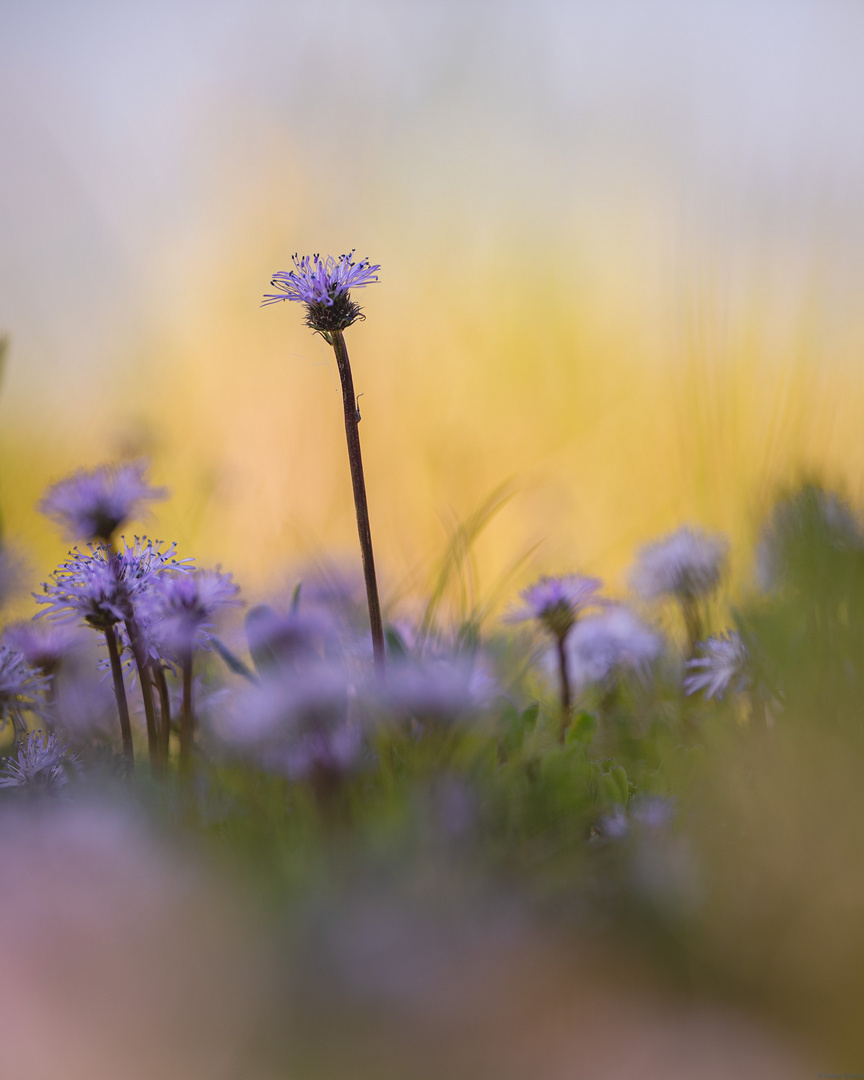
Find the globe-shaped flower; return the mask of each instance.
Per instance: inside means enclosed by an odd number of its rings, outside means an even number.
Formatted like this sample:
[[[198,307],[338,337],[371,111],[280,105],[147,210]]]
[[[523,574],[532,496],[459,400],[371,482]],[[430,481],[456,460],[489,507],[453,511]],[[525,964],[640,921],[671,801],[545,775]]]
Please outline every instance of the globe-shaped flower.
[[[726,570],[728,561],[728,542],[722,534],[710,534],[687,527],[682,527],[671,534],[640,549],[631,576],[631,582],[635,591],[645,599],[650,600],[666,597],[673,597],[680,601],[693,601],[714,593]]]
[[[602,582],[598,579],[576,575],[568,575],[557,577],[543,576],[533,585],[521,592],[520,596],[524,603],[522,607],[511,612],[508,618],[511,622],[536,619],[559,641],[563,641],[586,608],[597,604],[596,595],[602,587]]]
[[[602,613],[590,616],[578,623],[568,640],[568,650],[575,678],[578,684],[609,683],[618,674],[625,671],[643,672],[659,655],[662,649],[662,640],[632,612],[628,608],[617,605]]]
[[[350,298],[351,288],[362,288],[379,280],[376,273],[381,265],[371,265],[367,258],[354,263],[353,251],[336,259],[330,255],[323,259],[317,254],[310,256],[293,256],[294,270],[275,272],[271,284],[281,292],[265,295],[262,305],[288,300],[305,304],[307,310],[306,323],[311,329],[324,334],[344,330],[363,317],[359,305]]]
[[[38,713],[44,709],[44,693],[48,686],[48,679],[29,665],[25,660],[21,653],[3,643],[0,647],[0,726],[11,720],[16,732],[25,730],[25,713]]]
[[[102,466],[90,471],[81,470],[49,488],[39,505],[40,510],[63,526],[70,538],[81,540],[110,541],[116,530],[131,518],[137,516],[145,502],[166,498],[166,490],[152,487],[145,479],[146,464],[141,461],[117,466]]]
[[[703,655],[688,661],[687,666],[690,673],[684,680],[684,690],[689,695],[703,690],[707,699],[714,697],[722,698],[729,686],[738,691],[745,689],[749,681],[749,653],[739,633],[730,629],[725,635],[710,637],[699,646]]]
[[[140,605],[141,620],[147,637],[171,657],[187,659],[197,644],[206,644],[217,612],[226,607],[238,605],[237,594],[239,590],[229,574],[224,574],[217,570],[199,570],[190,573],[177,575],[164,575],[158,578]]]
[[[0,767],[0,788],[16,787],[55,793],[69,782],[68,767],[80,770],[80,761],[76,755],[52,733],[43,736],[41,730],[29,733],[19,741],[17,755],[3,758]]]

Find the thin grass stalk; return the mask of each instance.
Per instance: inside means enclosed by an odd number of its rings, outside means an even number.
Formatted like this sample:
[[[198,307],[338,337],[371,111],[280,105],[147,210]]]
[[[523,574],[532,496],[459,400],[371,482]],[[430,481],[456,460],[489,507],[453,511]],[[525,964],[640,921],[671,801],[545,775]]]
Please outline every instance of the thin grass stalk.
[[[329,337],[335,353],[342,386],[344,418],[353,491],[369,613],[375,667],[378,674],[383,677],[385,669],[385,643],[374,561],[371,533],[359,435],[359,418],[350,363],[343,333],[339,330],[330,332]]]

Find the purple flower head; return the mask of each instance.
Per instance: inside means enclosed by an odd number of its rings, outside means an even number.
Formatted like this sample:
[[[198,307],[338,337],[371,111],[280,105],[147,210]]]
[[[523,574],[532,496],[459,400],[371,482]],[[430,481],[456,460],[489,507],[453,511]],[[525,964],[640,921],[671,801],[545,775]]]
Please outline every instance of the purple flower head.
[[[728,542],[722,534],[710,534],[687,527],[682,527],[658,541],[643,546],[639,551],[631,576],[631,585],[644,599],[651,600],[666,596],[674,597],[680,601],[690,601],[709,595],[715,591],[726,570],[728,561]]]
[[[45,605],[44,615],[53,620],[82,620],[95,629],[104,631],[127,618],[132,610],[126,588],[118,575],[116,565],[107,561],[105,548],[91,548],[88,554],[75,550],[66,561],[52,575],[52,583],[43,583],[43,596],[36,595],[37,603]]]
[[[604,612],[587,617],[576,626],[568,640],[567,646],[575,679],[580,684],[607,683],[619,672],[627,670],[644,671],[658,656],[662,648],[662,640],[626,607],[614,605]]]
[[[283,670],[251,687],[244,688],[235,700],[233,709],[223,711],[216,721],[218,733],[225,742],[250,753],[266,768],[283,773],[294,779],[311,779],[317,773],[339,774],[348,771],[356,764],[363,746],[360,727],[349,714],[353,690],[342,667],[320,663],[304,670],[302,674]]]
[[[159,576],[187,573],[191,559],[176,559],[176,544],[163,549],[161,542],[137,537],[131,545],[123,538],[123,547],[115,556],[105,545],[89,546],[87,553],[75,549],[51,576],[53,582],[43,584],[44,595],[36,596],[37,602],[46,605],[45,614],[52,619],[81,619],[98,630],[104,630],[132,616],[137,602]]]
[[[70,766],[80,771],[80,762],[76,755],[70,752],[70,747],[60,742],[54,733],[44,736],[39,730],[28,734],[20,740],[16,757],[4,757],[0,770],[0,788],[20,787],[54,793],[67,784],[69,779],[67,770]]]
[[[0,645],[0,723],[4,724],[11,721],[15,730],[23,730],[25,726],[24,714],[28,712],[40,713],[44,707],[43,695],[48,685],[48,679],[30,666],[20,652],[5,645]]]
[[[171,656],[182,658],[190,655],[196,644],[206,643],[213,620],[220,609],[238,604],[237,596],[238,588],[229,575],[215,570],[200,570],[189,573],[159,576],[154,582],[152,589],[141,599],[141,622],[146,631],[147,638]]]
[[[82,647],[83,632],[65,623],[48,622],[38,619],[13,624],[7,627],[3,636],[4,642],[22,654],[28,664],[46,675],[54,674],[68,656]]]
[[[295,667],[337,650],[338,644],[335,622],[327,612],[314,609],[310,611],[295,610],[283,615],[267,605],[258,605],[248,612],[246,619],[246,632],[249,650],[258,672],[267,672],[286,667]]]
[[[374,695],[385,711],[396,716],[410,716],[422,722],[436,723],[457,721],[482,711],[494,697],[498,690],[497,683],[482,666],[466,658],[446,656],[420,660],[404,660],[390,666],[385,684],[375,688]]]
[[[39,509],[61,525],[72,539],[109,541],[118,528],[131,518],[137,515],[145,502],[166,498],[166,489],[152,487],[145,480],[146,462],[135,462],[126,465],[102,466],[90,471],[81,470],[49,488],[39,505]]]
[[[717,697],[721,699],[730,685],[737,691],[745,690],[750,680],[749,667],[749,653],[740,635],[733,629],[724,635],[709,638],[698,646],[704,655],[688,661],[687,668],[691,673],[685,679],[683,684],[685,692],[690,695],[704,689],[707,698]]]
[[[556,577],[543,576],[535,584],[519,593],[525,605],[509,614],[508,620],[513,622],[536,619],[558,640],[563,640],[587,607],[594,606],[599,602],[596,596],[603,584],[599,579],[575,575]]]
[[[311,256],[293,256],[294,270],[275,272],[271,284],[281,292],[265,295],[262,306],[285,300],[303,303],[307,308],[306,324],[312,329],[325,334],[345,329],[363,317],[359,305],[352,301],[349,290],[353,288],[362,288],[379,281],[376,273],[380,265],[371,265],[367,258],[355,263],[353,251],[336,259],[330,256],[323,260],[318,254]]]

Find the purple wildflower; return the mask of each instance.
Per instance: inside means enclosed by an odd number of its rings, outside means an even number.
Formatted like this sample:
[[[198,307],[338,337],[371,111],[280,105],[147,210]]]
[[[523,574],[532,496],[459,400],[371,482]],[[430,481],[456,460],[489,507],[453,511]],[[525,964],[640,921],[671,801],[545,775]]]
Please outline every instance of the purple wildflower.
[[[43,583],[44,595],[35,597],[37,602],[46,606],[44,613],[49,619],[63,620],[82,619],[96,630],[105,630],[124,620],[130,612],[129,598],[114,565],[107,561],[104,549],[91,549],[89,555],[74,550],[66,562],[61,564],[52,575],[53,583]]]
[[[163,549],[160,542],[136,537],[131,546],[123,539],[123,548],[114,556],[104,545],[89,546],[87,553],[75,549],[51,576],[53,583],[43,583],[43,596],[36,596],[37,602],[46,605],[45,614],[52,619],[81,619],[100,631],[131,618],[135,603],[160,575],[188,572],[189,559],[177,559],[175,543]]]
[[[105,465],[88,472],[81,470],[49,488],[39,505],[39,509],[61,525],[72,539],[109,541],[118,528],[131,518],[138,515],[143,503],[165,498],[167,494],[166,489],[153,487],[145,480],[146,462],[135,462],[124,465]]]
[[[20,652],[4,644],[0,646],[0,723],[11,721],[16,730],[23,730],[25,726],[24,714],[28,712],[40,712],[44,705],[41,699],[48,685],[48,679],[29,665]]]
[[[559,641],[564,639],[586,608],[597,604],[596,595],[604,584],[599,579],[575,575],[556,577],[543,576],[534,584],[520,593],[524,606],[512,612],[507,618],[512,622],[536,619]]]
[[[381,265],[371,265],[367,258],[355,264],[352,251],[335,259],[331,255],[322,260],[318,254],[300,257],[296,253],[292,258],[295,268],[291,271],[281,271],[274,274],[271,284],[281,292],[265,295],[262,306],[285,300],[303,303],[307,308],[307,325],[312,329],[325,334],[346,329],[362,316],[360,307],[350,299],[350,289],[365,287],[378,281],[377,272]]]
[[[489,674],[474,662],[457,657],[445,657],[418,661],[405,660],[390,667],[386,683],[377,688],[377,698],[386,711],[398,715],[409,715],[422,722],[456,721],[483,710],[489,703],[497,691],[497,685]]]
[[[717,697],[722,698],[727,689],[731,686],[738,691],[745,689],[749,682],[748,662],[749,654],[739,633],[731,629],[724,635],[709,638],[699,646],[704,655],[688,661],[687,667],[691,673],[685,679],[683,685],[688,696],[704,689],[707,698]]]
[[[70,746],[60,742],[54,733],[44,736],[39,730],[28,734],[20,740],[16,757],[5,757],[0,768],[0,788],[20,787],[55,792],[67,784],[69,779],[67,771],[70,765],[80,771],[80,759],[70,751]]]
[[[258,671],[264,673],[278,668],[296,666],[299,662],[313,660],[329,651],[334,651],[337,645],[336,626],[331,616],[326,611],[307,611],[293,610],[287,614],[281,614],[267,605],[259,605],[250,610],[246,618],[246,633],[250,654]]]
[[[231,575],[214,570],[199,570],[187,574],[163,575],[156,578],[154,585],[143,602],[141,623],[148,640],[154,642],[170,655],[182,658],[190,655],[196,643],[205,643],[214,618],[219,609],[240,603],[236,598],[238,587],[231,579]]]
[[[682,602],[691,602],[714,592],[726,570],[728,559],[728,542],[722,534],[710,534],[687,527],[682,527],[660,540],[643,546],[639,551],[631,576],[631,582],[635,591],[648,601],[670,595]]]
[[[4,642],[22,654],[28,664],[46,675],[54,674],[60,667],[65,658],[82,645],[82,632],[64,623],[48,622],[37,619],[13,624],[6,628],[4,635]]]
[[[334,775],[346,772],[357,762],[362,746],[361,732],[356,722],[348,715],[352,689],[342,668],[327,664],[318,664],[305,670],[301,675],[283,671],[243,690],[238,696],[228,718],[219,717],[219,733],[226,742],[251,753],[266,768],[281,772],[296,780],[311,779],[323,773]]]
[[[575,679],[579,684],[608,682],[619,672],[629,670],[644,671],[658,656],[662,648],[661,639],[626,607],[615,605],[602,613],[590,616],[579,622],[568,639],[567,646]]]

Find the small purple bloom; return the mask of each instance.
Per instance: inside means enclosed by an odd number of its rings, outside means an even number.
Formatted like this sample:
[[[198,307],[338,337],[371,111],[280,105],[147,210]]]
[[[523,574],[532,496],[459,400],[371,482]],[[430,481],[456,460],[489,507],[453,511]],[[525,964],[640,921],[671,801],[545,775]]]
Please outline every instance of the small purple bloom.
[[[559,640],[563,640],[587,607],[596,605],[599,601],[596,596],[603,584],[599,579],[575,575],[556,577],[543,576],[534,584],[520,593],[524,606],[510,613],[507,620],[513,622],[534,619],[539,620],[549,632]]]
[[[246,632],[249,651],[257,670],[263,673],[286,667],[295,667],[303,661],[312,661],[326,654],[327,650],[334,652],[337,646],[336,627],[332,618],[325,611],[313,611],[294,610],[286,614],[279,613],[267,605],[261,604],[248,611],[246,619]]]
[[[483,710],[493,698],[498,688],[491,675],[471,660],[458,657],[441,657],[417,661],[404,660],[391,666],[385,683],[372,692],[384,710],[392,714],[411,716],[422,722],[456,721]]]
[[[109,541],[118,528],[131,518],[138,515],[145,502],[166,498],[166,489],[153,487],[145,480],[146,462],[135,462],[124,465],[105,465],[88,472],[81,470],[49,488],[39,505],[39,509],[61,525],[72,539]]]
[[[5,645],[0,645],[0,722],[4,724],[10,720],[17,731],[25,728],[24,713],[39,713],[44,707],[43,695],[48,685],[48,679],[29,665],[20,652]]]
[[[631,583],[636,592],[648,601],[669,595],[685,602],[709,595],[715,591],[726,570],[728,561],[728,542],[722,534],[710,534],[687,527],[682,527],[671,534],[640,549],[631,576]]]
[[[104,631],[125,619],[130,613],[129,599],[114,566],[108,563],[100,549],[91,549],[91,554],[87,555],[77,551],[52,574],[52,583],[43,583],[44,595],[35,597],[38,603],[45,605],[44,615],[53,620],[70,620],[81,619],[97,630]]]
[[[39,731],[30,733],[20,740],[16,757],[3,758],[0,767],[0,788],[20,787],[55,792],[67,784],[69,779],[67,771],[70,766],[80,771],[80,762],[77,756],[71,752],[69,746],[60,742],[54,733],[45,736]]]
[[[567,646],[575,679],[579,684],[606,683],[618,673],[628,670],[643,672],[659,655],[662,649],[662,640],[632,612],[624,606],[615,605],[600,614],[592,615],[579,622],[568,639]]]
[[[296,780],[312,779],[319,773],[339,774],[350,770],[358,760],[362,747],[361,729],[349,715],[353,689],[341,666],[319,663],[299,673],[280,671],[253,686],[243,688],[236,697],[232,707],[215,719],[218,734],[224,742],[250,754],[265,768],[280,772]]]
[[[336,259],[330,255],[322,260],[319,254],[299,257],[296,253],[293,258],[295,270],[275,272],[271,284],[281,292],[265,295],[262,306],[285,300],[303,303],[307,306],[307,325],[318,332],[327,333],[344,330],[362,316],[360,307],[350,299],[350,289],[365,287],[378,281],[377,272],[381,265],[371,265],[367,258],[355,263],[353,251]]]
[[[82,646],[83,632],[64,623],[48,622],[38,619],[13,624],[7,627],[3,636],[4,642],[22,654],[28,664],[46,675],[51,675],[58,670],[66,657]]]
[[[205,644],[214,618],[220,609],[238,604],[237,595],[239,590],[229,574],[224,574],[216,570],[200,570],[189,573],[157,577],[151,590],[142,601],[140,618],[148,640],[163,648],[168,654],[182,658],[189,655],[197,644]]]
[[[36,597],[37,602],[46,605],[45,615],[52,619],[81,619],[98,630],[104,630],[132,616],[136,602],[159,576],[187,573],[191,559],[177,559],[175,543],[163,549],[160,542],[137,537],[131,545],[123,538],[123,548],[114,556],[105,545],[89,546],[87,553],[75,549],[51,576],[52,582],[43,584],[43,595]]]
[[[688,661],[687,668],[691,673],[685,679],[683,685],[688,696],[704,689],[706,698],[722,698],[727,689],[731,686],[738,691],[744,690],[749,682],[749,653],[740,635],[733,629],[724,635],[709,638],[698,646],[705,655]]]

